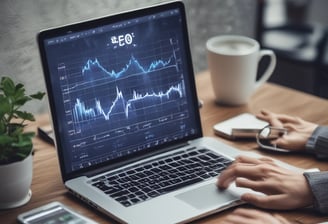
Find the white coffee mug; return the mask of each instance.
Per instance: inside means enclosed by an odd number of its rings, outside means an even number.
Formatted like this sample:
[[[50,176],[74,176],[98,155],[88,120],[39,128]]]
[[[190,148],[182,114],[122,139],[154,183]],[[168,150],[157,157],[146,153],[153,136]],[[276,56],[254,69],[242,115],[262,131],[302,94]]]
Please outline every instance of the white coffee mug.
[[[244,36],[230,35],[224,35],[220,36],[216,36],[209,39],[206,44],[209,68],[211,75],[212,84],[216,99],[218,103],[230,105],[239,105],[246,104],[251,95],[253,94],[256,89],[269,79],[273,72],[276,64],[276,58],[274,52],[270,50],[261,50],[259,44],[256,40]],[[259,62],[263,56],[270,56],[270,63],[264,73],[259,80],[256,80],[258,67]]]

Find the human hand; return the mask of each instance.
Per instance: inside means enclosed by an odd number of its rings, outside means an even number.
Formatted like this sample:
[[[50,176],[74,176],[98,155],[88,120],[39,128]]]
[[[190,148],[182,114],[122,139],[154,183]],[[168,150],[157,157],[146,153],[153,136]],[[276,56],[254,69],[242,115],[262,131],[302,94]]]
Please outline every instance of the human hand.
[[[281,216],[276,214],[272,215],[268,213],[253,209],[245,209],[239,208],[235,210],[230,214],[222,221],[219,223],[224,224],[250,224],[248,223],[257,224],[287,224],[291,223]]]
[[[262,110],[260,114],[255,116],[260,119],[268,122],[271,126],[283,128],[287,129],[287,133],[270,142],[275,145],[276,143],[277,147],[291,150],[298,151],[305,150],[305,146],[308,140],[314,131],[318,126],[317,124],[306,121],[298,117],[295,117],[282,114],[276,114],[271,112],[267,110]]]
[[[238,187],[248,188],[258,192],[264,193],[266,195],[261,195],[253,193],[246,193],[241,196],[242,200],[258,207],[272,209],[278,209],[282,210],[299,208],[308,206],[313,204],[313,196],[306,179],[301,172],[292,171],[278,166],[272,159],[265,157],[258,159],[245,156],[239,156],[233,163],[222,172],[218,178],[217,186],[222,189],[226,189],[234,181]]]

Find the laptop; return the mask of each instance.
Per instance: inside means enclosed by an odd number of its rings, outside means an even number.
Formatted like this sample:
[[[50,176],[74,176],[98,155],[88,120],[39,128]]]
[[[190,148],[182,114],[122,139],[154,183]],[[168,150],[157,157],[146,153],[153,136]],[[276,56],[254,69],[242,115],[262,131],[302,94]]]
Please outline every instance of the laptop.
[[[83,201],[120,222],[125,223],[181,223],[191,221],[242,203],[234,192],[218,190],[215,184],[218,175],[240,152],[236,149],[222,143],[213,138],[203,137],[189,43],[185,11],[183,2],[171,2],[150,7],[41,31],[37,37],[47,90],[58,156],[63,182],[68,190]]]

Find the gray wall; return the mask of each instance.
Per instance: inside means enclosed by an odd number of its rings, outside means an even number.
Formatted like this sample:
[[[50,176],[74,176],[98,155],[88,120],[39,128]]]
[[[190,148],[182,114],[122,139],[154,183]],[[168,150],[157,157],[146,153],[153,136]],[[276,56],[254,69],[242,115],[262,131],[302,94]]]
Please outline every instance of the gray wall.
[[[13,77],[15,80],[26,84],[27,93],[35,91],[33,90],[45,90],[44,83],[36,41],[36,35],[39,30],[102,16],[149,5],[164,1],[152,0],[83,0],[0,0],[0,77],[5,75]],[[207,68],[205,45],[206,39],[214,35],[230,33],[254,36],[255,14],[255,7],[256,1],[252,0],[185,0],[187,12],[193,62],[196,73]],[[44,99],[41,105],[38,101],[36,105],[30,104],[26,109],[34,113],[47,112],[47,103]]]

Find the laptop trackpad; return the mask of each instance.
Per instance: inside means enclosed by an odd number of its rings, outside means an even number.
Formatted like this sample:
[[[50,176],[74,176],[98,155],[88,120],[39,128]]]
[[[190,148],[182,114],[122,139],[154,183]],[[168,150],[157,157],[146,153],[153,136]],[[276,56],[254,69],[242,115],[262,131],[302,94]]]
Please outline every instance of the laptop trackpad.
[[[188,191],[175,196],[179,199],[198,209],[204,209],[215,206],[216,205],[225,204],[230,201],[238,200],[237,196],[232,194],[227,191],[223,191],[219,190],[215,184],[216,183],[210,183],[210,184],[202,186],[199,188]]]

